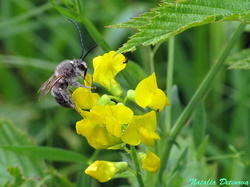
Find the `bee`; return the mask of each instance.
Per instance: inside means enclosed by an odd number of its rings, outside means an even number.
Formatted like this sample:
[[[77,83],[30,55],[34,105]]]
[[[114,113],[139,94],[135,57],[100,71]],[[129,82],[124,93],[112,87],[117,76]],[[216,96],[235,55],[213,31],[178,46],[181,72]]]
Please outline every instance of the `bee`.
[[[42,84],[38,91],[39,93],[39,98],[46,95],[50,92],[57,102],[59,104],[64,107],[70,108],[74,108],[74,104],[71,99],[70,88],[71,86],[82,87],[87,87],[76,81],[80,78],[85,78],[85,77],[87,73],[87,65],[84,59],[88,54],[91,50],[93,50],[96,46],[92,47],[85,55],[84,53],[83,40],[81,32],[79,27],[76,22],[70,19],[67,19],[72,23],[73,23],[76,28],[79,32],[82,50],[81,58],[77,59],[69,60],[65,60],[59,63],[55,69],[54,73],[47,81]]]

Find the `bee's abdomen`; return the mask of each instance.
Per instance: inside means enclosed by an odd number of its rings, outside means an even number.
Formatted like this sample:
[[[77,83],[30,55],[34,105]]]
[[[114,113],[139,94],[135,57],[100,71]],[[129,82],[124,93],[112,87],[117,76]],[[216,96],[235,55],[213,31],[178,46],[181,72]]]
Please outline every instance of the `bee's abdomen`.
[[[59,95],[56,97],[55,98],[58,104],[59,103],[61,106],[69,108],[74,108],[74,104],[70,101],[72,100],[66,100],[61,96],[63,95]]]
[[[52,89],[51,93],[54,97],[58,104],[59,103],[61,106],[69,108],[74,108],[74,104],[72,103],[70,94],[67,93],[66,90],[64,90],[60,88],[56,89]]]

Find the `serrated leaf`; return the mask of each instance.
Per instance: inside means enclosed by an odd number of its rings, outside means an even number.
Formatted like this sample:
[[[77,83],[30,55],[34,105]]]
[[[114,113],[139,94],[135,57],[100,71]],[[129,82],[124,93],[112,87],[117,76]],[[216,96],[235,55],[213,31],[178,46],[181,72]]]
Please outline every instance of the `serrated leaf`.
[[[119,52],[126,52],[135,50],[137,46],[142,45],[148,46],[149,45],[154,45],[165,40],[186,30],[193,27],[216,22],[229,20],[248,21],[247,17],[250,15],[250,0],[181,0],[183,1],[171,2],[167,2],[161,3],[159,7],[155,8],[139,17],[131,19],[131,20],[125,23],[112,26],[110,27],[117,28],[133,28],[139,31],[131,37],[119,50]]]
[[[227,61],[225,62],[229,65],[229,69],[250,69],[250,49],[247,49],[243,50],[239,52],[228,57]]]
[[[3,149],[8,151],[12,151],[16,153],[21,154],[32,157],[37,158],[41,158],[47,160],[54,161],[73,162],[83,163],[87,162],[87,158],[80,154],[72,151],[62,150],[64,149],[50,147],[34,146],[0,146],[0,149]]]

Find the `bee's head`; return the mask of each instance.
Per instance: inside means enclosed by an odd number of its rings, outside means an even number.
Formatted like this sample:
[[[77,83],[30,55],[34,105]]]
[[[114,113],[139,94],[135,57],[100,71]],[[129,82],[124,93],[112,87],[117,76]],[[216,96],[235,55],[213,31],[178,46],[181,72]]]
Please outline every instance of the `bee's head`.
[[[83,73],[85,77],[87,70],[87,64],[83,61],[80,59],[75,59],[73,62],[73,66],[74,66],[76,74],[79,76],[81,76]]]

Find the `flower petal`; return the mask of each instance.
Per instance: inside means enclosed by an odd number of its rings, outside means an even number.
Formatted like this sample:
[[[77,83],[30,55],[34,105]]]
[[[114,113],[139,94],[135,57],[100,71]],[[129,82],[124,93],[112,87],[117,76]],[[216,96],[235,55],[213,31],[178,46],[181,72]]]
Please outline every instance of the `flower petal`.
[[[109,90],[111,90],[115,88],[118,89],[120,89],[120,87],[118,83],[114,79],[117,74],[118,73],[126,67],[126,65],[124,62],[126,61],[125,57],[121,54],[117,54],[115,51],[111,51],[108,53],[106,53],[102,56],[95,57],[93,60],[93,65],[94,69],[93,80]]]
[[[84,85],[88,87],[90,87],[92,86],[93,78],[94,77],[90,74],[86,74],[86,76],[84,78]],[[91,88],[89,88],[89,89],[90,89]]]
[[[100,97],[97,93],[92,93],[90,89],[88,88],[79,87],[74,91],[72,95],[72,99],[76,106],[82,109],[91,109],[97,102]]]
[[[121,137],[122,133],[121,127],[123,124],[127,124],[132,120],[133,116],[133,111],[129,108],[125,106],[121,105],[112,105],[114,106],[108,105],[110,106],[106,106],[106,127],[108,131],[108,132],[117,137]]]
[[[160,160],[158,156],[152,152],[150,151],[147,152],[147,153],[141,161],[142,163],[142,168],[150,172],[155,172],[159,169],[160,165]]]
[[[85,171],[86,174],[91,176],[101,182],[106,182],[110,180],[114,176],[117,171],[117,168],[116,168],[114,163],[106,161],[96,161],[90,165]]]
[[[140,144],[141,141],[138,133],[136,129],[136,124],[132,123],[130,123],[127,127],[123,134],[121,138],[123,142],[124,142],[131,145],[135,146]]]
[[[155,73],[153,73],[153,74],[141,81],[137,86],[135,90],[135,100],[138,105],[144,108],[149,107],[156,110],[162,111],[165,105],[169,104],[169,101],[167,97],[163,91],[159,89],[157,85]]]
[[[154,111],[151,111],[151,112],[141,115],[134,116],[132,120],[122,134],[122,138],[121,136],[122,141],[131,145],[137,145],[141,143],[142,142],[146,144],[147,145],[151,146],[153,145],[155,140],[160,138],[158,134],[155,132],[156,128],[156,115]]]
[[[85,136],[89,144],[96,149],[105,149],[121,143],[120,139],[117,138],[108,133],[108,132],[105,127],[105,126],[99,124],[95,124],[95,123],[88,119],[86,119],[79,121],[76,125],[76,129],[77,133],[83,136]]]
[[[169,97],[166,97],[165,93],[160,89],[156,89],[152,96],[152,100],[151,102],[148,106],[153,109],[156,110],[162,111],[165,106],[170,104],[170,102],[168,98]]]
[[[113,178],[115,174],[121,173],[127,170],[128,170],[128,163],[126,162],[115,162],[103,161],[97,160],[88,167],[85,171],[86,174],[91,176],[101,182],[106,182]]]

